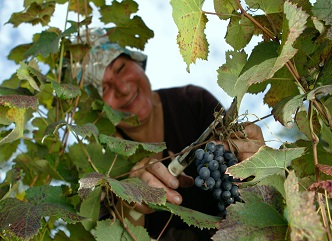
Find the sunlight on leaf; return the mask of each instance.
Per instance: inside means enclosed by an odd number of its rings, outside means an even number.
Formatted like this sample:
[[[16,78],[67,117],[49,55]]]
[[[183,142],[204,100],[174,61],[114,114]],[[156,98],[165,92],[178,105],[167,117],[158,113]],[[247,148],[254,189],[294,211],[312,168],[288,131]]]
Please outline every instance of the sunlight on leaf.
[[[289,224],[291,231],[291,239],[295,241],[296,240],[302,240],[306,239],[311,240],[322,240],[325,233],[320,217],[316,210],[314,202],[315,196],[315,192],[299,192],[299,186],[297,177],[295,175],[294,171],[291,171],[285,182],[286,197],[287,211]]]
[[[290,148],[282,150],[272,148],[267,146],[262,146],[254,155],[247,159],[235,165],[228,168],[227,172],[236,178],[244,179],[253,175],[256,178],[246,183],[254,183],[259,181],[269,176],[280,173],[285,170],[291,164],[292,160],[301,156],[304,154],[305,148]]]

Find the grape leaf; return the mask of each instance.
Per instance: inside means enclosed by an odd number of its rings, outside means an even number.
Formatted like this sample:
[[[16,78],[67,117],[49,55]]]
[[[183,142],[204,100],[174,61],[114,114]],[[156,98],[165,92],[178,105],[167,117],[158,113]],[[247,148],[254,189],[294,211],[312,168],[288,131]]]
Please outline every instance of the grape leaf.
[[[286,199],[287,211],[288,220],[291,232],[290,236],[292,240],[302,240],[306,239],[313,240],[322,240],[325,233],[324,228],[321,222],[321,218],[317,212],[314,204],[315,200],[315,192],[299,192],[299,187],[298,180],[293,170],[290,172],[285,182]]]
[[[230,18],[233,13],[239,9],[239,7],[236,1],[237,0],[222,0],[218,1],[214,1],[214,8],[219,18],[223,20],[226,20]]]
[[[141,18],[137,15],[131,16],[138,11],[138,4],[132,0],[125,0],[121,2],[113,1],[111,6],[103,6],[100,11],[101,15],[100,20],[106,24],[112,22],[117,26],[108,30],[108,35],[111,42],[116,42],[123,47],[127,46],[134,47],[139,49],[144,50],[146,44],[148,40],[154,36],[153,31],[149,29]]]
[[[306,95],[298,95],[296,96],[291,96],[287,97],[280,101],[274,106],[272,110],[272,114],[274,115],[274,118],[286,127],[291,128],[293,127],[293,114],[301,107],[302,107],[305,96]]]
[[[62,194],[61,187],[47,186],[27,189],[27,194],[28,203],[14,198],[8,198],[0,201],[0,230],[6,230],[17,237],[26,240],[30,240],[35,235],[41,227],[41,217],[54,216],[61,218],[67,222],[72,223],[84,220],[84,218],[76,214],[61,194]]]
[[[332,1],[330,0],[316,0],[314,4],[312,10],[315,16],[319,18],[318,19],[325,21],[326,25],[331,25],[332,23]]]
[[[164,204],[166,201],[166,195],[164,190],[160,188],[155,188],[149,186],[141,180],[137,178],[130,178],[119,181],[115,179],[107,177],[99,173],[90,173],[85,177],[80,179],[79,195],[82,197],[86,197],[89,192],[93,190],[95,186],[102,183],[106,183],[110,186],[112,191],[120,198],[130,203],[140,203],[144,202],[147,203]]]
[[[51,54],[55,54],[59,50],[60,46],[61,38],[66,36],[70,36],[73,33],[77,32],[77,27],[73,26],[70,27],[63,32],[59,32],[61,31],[57,29],[50,29],[41,33],[38,40],[25,52],[24,57],[26,58],[29,56],[36,56],[39,54],[46,58],[47,56]]]
[[[308,93],[307,95],[307,99],[310,100],[319,99],[320,95],[324,96],[325,95],[332,95],[332,85],[324,85],[326,86],[321,86],[316,88]]]
[[[328,175],[332,176],[332,166],[327,165],[317,164],[317,168],[322,172]]]
[[[95,227],[96,224],[99,219],[100,207],[102,190],[101,187],[97,187],[83,200],[82,201],[80,206],[80,210],[79,214],[82,216],[87,218],[88,219],[82,221],[82,224],[86,230],[90,230]]]
[[[115,222],[109,219],[106,220],[100,221],[99,221],[96,228],[95,233],[96,240],[99,241],[109,240],[112,241],[130,241],[134,240],[124,228],[120,221],[117,219]],[[124,221],[124,225],[129,229],[131,233],[135,238],[135,240],[144,241],[151,241],[151,239],[148,234],[144,227],[140,226],[135,226],[132,224],[126,219]]]
[[[69,130],[73,132],[77,135],[82,137],[84,139],[88,136],[89,138],[92,134],[95,138],[97,142],[98,140],[98,129],[94,124],[90,123],[86,123],[80,126],[76,125],[69,125]]]
[[[18,78],[21,80],[27,80],[29,83],[35,90],[40,91],[39,87],[34,79],[30,74],[30,72],[27,64],[20,62],[20,67],[17,71]]]
[[[296,124],[299,130],[309,139],[311,139],[311,135],[308,117],[306,111],[299,111],[298,113],[297,111],[295,118]],[[321,129],[321,127],[318,118],[317,113],[313,113],[312,121],[312,125],[315,133],[319,133]]]
[[[213,229],[218,228],[221,220],[222,218],[220,217],[208,215],[188,208],[181,206],[173,204],[167,202],[165,205],[156,205],[150,204],[149,206],[155,210],[166,211],[170,212],[180,217],[183,221],[189,225],[192,225],[199,228],[204,229],[202,228]]]
[[[218,84],[229,96],[233,97],[237,96],[237,92],[234,88],[234,84],[242,71],[242,70],[246,64],[247,60],[246,61],[247,56],[245,52],[243,51],[227,51],[226,54],[226,63],[221,66],[217,71],[218,75]]]
[[[221,222],[219,231],[213,236],[213,240],[234,241],[257,240],[284,240],[287,232],[287,222],[282,214],[283,200],[280,194],[273,188],[266,186],[255,186],[249,188],[241,189],[241,196],[245,201],[245,203],[238,203],[231,205],[227,208],[227,217]]]
[[[266,146],[262,146],[254,155],[247,159],[235,165],[228,168],[227,172],[236,178],[244,179],[251,176],[254,176],[254,179],[246,183],[255,183],[269,176],[282,173],[291,163],[293,159],[300,157],[304,154],[305,148],[291,148],[280,150],[276,149]]]
[[[265,14],[267,14],[283,12],[283,5],[284,1],[282,0],[269,1],[259,0],[245,0],[246,4],[250,7],[249,8],[257,9],[258,8],[264,11]]]
[[[50,21],[50,19],[54,12],[55,8],[55,3],[56,2],[53,1],[44,3],[37,4],[39,3],[34,2],[30,5],[24,10],[18,13],[13,13],[7,23],[13,24],[15,28],[16,27],[22,23],[30,23],[33,25],[39,24],[39,23],[43,26],[47,26]]]
[[[284,10],[288,23],[289,33],[286,40],[283,42],[282,49],[278,57],[268,59],[264,61],[259,64],[254,66],[241,74],[233,85],[232,96],[238,96],[238,103],[239,107],[244,95],[250,86],[254,84],[260,83],[268,79],[272,78],[275,73],[280,69],[296,54],[297,50],[294,48],[292,46],[298,37],[303,31],[305,27],[306,21],[309,15],[304,12],[291,3],[287,1],[284,4]]]
[[[110,136],[108,136],[101,134],[100,133],[99,138],[100,143],[105,144],[106,144],[108,149],[111,151],[124,156],[131,157],[132,162],[135,162],[139,160],[139,159],[134,156],[135,153],[139,151],[140,152],[140,156],[139,158],[151,156],[153,154],[158,153],[165,149],[166,148],[165,143],[142,143],[133,141],[125,140],[123,139]]]
[[[232,17],[231,18],[230,22],[227,28],[226,38],[226,42],[234,48],[234,50],[239,50],[245,47],[250,41],[253,35],[255,28],[253,22],[243,15],[239,18],[238,16]]]
[[[103,111],[104,111],[106,116],[115,126],[119,124],[121,121],[129,125],[135,126],[140,124],[139,120],[138,120],[137,116],[122,112],[114,110],[108,105],[105,103],[103,103]]]
[[[0,145],[14,141],[24,136],[24,131],[25,125],[31,116],[31,112],[29,109],[35,110],[37,107],[37,100],[35,96],[15,95],[8,95],[4,96],[0,96],[0,124],[8,125],[12,123],[16,123],[14,129],[7,135],[0,140]]]
[[[205,13],[201,10],[203,5],[204,1],[198,0],[187,0],[183,1],[171,0],[170,3],[172,7],[172,15],[178,29],[177,41],[180,51],[185,63],[187,64],[187,71],[190,72],[190,63],[196,63],[196,59],[199,58],[206,60],[208,55],[208,43],[204,32],[206,24],[208,20]]]

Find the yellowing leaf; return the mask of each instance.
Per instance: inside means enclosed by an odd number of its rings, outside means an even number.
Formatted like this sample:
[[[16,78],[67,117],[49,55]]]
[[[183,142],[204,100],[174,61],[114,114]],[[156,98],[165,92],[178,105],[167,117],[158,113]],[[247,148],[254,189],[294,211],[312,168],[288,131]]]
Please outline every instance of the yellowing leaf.
[[[286,169],[291,164],[292,160],[301,156],[304,154],[305,148],[290,148],[281,150],[272,148],[267,146],[263,146],[251,157],[235,165],[228,168],[229,173],[236,178],[244,179],[251,176],[254,176],[254,179],[247,183],[254,183],[272,175],[277,174]]]
[[[299,187],[298,180],[294,172],[295,171],[291,171],[285,182],[286,199],[288,219],[291,233],[291,241],[312,240],[323,240],[323,236],[325,233],[320,217],[316,211],[315,204],[314,205],[315,193],[313,192],[299,192]]]
[[[199,58],[206,60],[208,55],[208,43],[204,31],[206,24],[208,20],[205,14],[201,9],[204,1],[198,0],[187,0],[183,1],[171,0],[170,2],[173,10],[172,13],[173,18],[179,30],[177,38],[177,42],[179,46],[181,54],[184,60],[187,65],[187,70],[189,73],[189,67],[191,63],[196,63],[196,59]]]

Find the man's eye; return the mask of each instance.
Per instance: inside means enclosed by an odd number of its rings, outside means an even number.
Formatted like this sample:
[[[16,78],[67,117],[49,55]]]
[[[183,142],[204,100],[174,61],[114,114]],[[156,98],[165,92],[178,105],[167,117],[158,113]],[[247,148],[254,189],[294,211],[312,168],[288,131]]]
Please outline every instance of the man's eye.
[[[118,68],[116,73],[120,73],[120,71],[124,68],[125,64],[120,64],[122,65]]]

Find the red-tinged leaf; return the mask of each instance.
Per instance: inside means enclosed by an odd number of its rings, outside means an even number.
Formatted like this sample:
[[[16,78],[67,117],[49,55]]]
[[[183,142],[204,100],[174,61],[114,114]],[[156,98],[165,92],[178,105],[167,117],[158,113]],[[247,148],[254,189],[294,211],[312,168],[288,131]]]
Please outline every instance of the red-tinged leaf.
[[[36,97],[35,96],[17,95],[7,95],[5,96],[0,96],[0,105],[9,107],[11,108],[26,109],[30,108],[35,110],[37,107],[38,101]]]
[[[308,191],[313,191],[322,193],[324,194],[326,190],[330,199],[331,197],[332,199],[332,180],[328,180],[326,181],[322,181],[316,182],[312,184],[308,187]]]
[[[0,230],[9,232],[20,239],[29,240],[35,235],[41,227],[41,218],[49,216],[54,216],[61,218],[67,222],[72,223],[84,220],[84,218],[76,214],[71,206],[62,195],[61,187],[47,186],[43,186],[41,187],[28,189],[27,194],[27,198],[29,202],[24,202],[14,198],[8,198],[0,201]]]
[[[317,168],[322,172],[328,175],[332,176],[332,166],[325,165],[321,164],[317,164]]]
[[[311,240],[322,240],[325,233],[325,231],[321,221],[320,215],[316,212],[315,203],[315,192],[300,192],[298,179],[293,171],[291,171],[288,176],[285,182],[284,187],[285,185],[287,211],[288,221],[289,223],[291,240],[302,240],[306,239]]]

